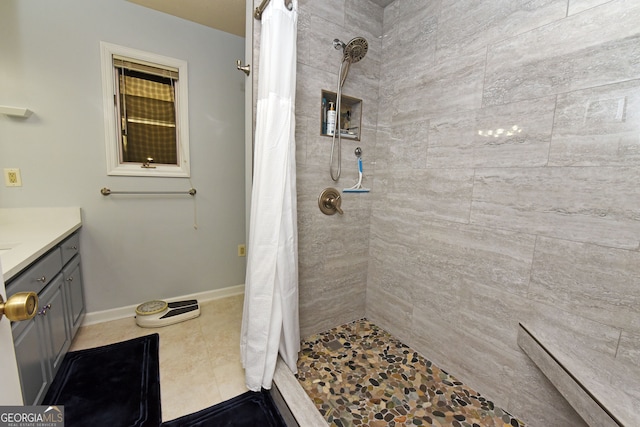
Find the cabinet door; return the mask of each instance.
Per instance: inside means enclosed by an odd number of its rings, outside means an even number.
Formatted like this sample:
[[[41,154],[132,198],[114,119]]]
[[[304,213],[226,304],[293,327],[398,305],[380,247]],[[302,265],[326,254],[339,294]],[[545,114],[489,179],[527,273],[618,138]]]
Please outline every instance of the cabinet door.
[[[79,253],[79,232],[76,232],[64,241],[60,246],[62,258],[62,265],[66,265],[73,257]]]
[[[71,337],[74,337],[81,323],[85,310],[80,262],[80,255],[78,255],[64,268],[63,273],[65,284],[65,292],[67,296],[68,308],[67,317],[68,315],[68,325],[71,332]]]
[[[41,318],[39,323],[41,326],[40,330],[45,344],[50,380],[54,377],[58,369],[60,364],[70,345],[70,333],[65,314],[67,311],[63,287],[64,284],[62,274],[60,274],[54,280],[40,295],[40,310],[37,316]]]
[[[38,316],[28,321],[17,322],[12,325],[12,330],[14,338],[14,344],[19,373],[21,382],[24,405],[38,405],[42,399],[49,386],[50,379],[46,363],[47,359],[44,353],[44,346],[41,337],[39,325],[37,323],[42,320]]]

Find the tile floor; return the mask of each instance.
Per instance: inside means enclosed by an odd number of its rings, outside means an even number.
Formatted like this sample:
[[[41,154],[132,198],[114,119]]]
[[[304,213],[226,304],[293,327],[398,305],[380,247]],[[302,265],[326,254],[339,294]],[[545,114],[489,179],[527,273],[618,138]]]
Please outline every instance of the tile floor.
[[[244,371],[241,364],[239,347],[243,300],[243,295],[239,295],[201,303],[201,314],[198,318],[160,328],[141,328],[137,326],[134,317],[81,327],[70,350],[77,350],[109,344],[157,332],[160,336],[160,364],[162,417],[165,422],[197,411],[229,399],[246,391],[244,383]]]
[[[364,319],[331,329],[303,340],[298,366],[298,380],[331,426],[395,427],[404,426],[472,427],[523,427],[524,423],[496,406],[492,402],[459,381],[383,330]]]
[[[362,320],[338,327],[303,340],[297,377],[330,426],[358,425],[374,427],[385,426],[425,425],[464,427],[489,426],[524,426],[521,422],[498,408],[494,408],[493,403],[469,388],[370,322]],[[160,334],[160,372],[163,421],[168,421],[227,400],[246,391],[239,349],[243,296],[239,295],[201,303],[201,316],[195,319],[161,328],[139,328],[133,317],[81,327],[71,347],[72,351],[109,344],[152,333]]]

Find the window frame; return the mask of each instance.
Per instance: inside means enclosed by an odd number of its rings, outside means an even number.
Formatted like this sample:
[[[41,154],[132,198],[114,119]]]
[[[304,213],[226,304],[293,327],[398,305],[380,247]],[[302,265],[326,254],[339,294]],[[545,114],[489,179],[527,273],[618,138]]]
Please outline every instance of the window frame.
[[[107,172],[108,175],[123,176],[190,177],[188,102],[188,75],[187,62],[185,61],[156,54],[101,41],[102,80]],[[147,62],[159,67],[177,68],[179,75],[176,86],[175,106],[176,110],[176,122],[177,152],[178,164],[174,165],[162,164],[152,164],[154,167],[142,167],[142,163],[125,163],[121,162],[119,110],[116,99],[116,74],[113,62],[113,55],[129,58],[133,61]]]

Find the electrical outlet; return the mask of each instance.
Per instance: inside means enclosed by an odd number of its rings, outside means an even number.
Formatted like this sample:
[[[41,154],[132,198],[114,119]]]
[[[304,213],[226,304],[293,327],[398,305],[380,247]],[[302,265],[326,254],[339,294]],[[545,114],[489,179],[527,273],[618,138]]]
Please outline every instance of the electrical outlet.
[[[239,246],[238,244],[238,256],[241,257],[245,257],[246,255],[246,247],[244,244],[240,244]]]
[[[17,187],[22,186],[22,182],[20,173],[20,169],[16,168],[4,168],[5,185],[8,187]]]

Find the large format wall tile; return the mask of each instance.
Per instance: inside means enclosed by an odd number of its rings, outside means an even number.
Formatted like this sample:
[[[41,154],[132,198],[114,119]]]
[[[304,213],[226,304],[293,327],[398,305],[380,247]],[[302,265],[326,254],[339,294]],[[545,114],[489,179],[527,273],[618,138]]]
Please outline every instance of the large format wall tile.
[[[348,1],[340,0],[319,1],[299,0],[297,84],[296,93],[297,183],[298,205],[300,322],[303,337],[364,316],[369,247],[369,222],[372,197],[368,194],[343,196],[342,205],[344,215],[326,216],[320,212],[317,201],[318,196],[325,187],[343,188],[352,186],[357,179],[354,149],[361,144],[368,164],[375,163],[377,100],[380,72],[382,17],[382,9],[367,0]],[[342,177],[337,184],[329,177],[329,163],[332,139],[321,135],[321,89],[336,92],[339,68],[343,53],[333,48],[333,39],[337,38],[347,42],[355,36],[364,36],[369,41],[369,51],[363,60],[352,66],[343,93],[364,100],[362,141],[346,140],[342,142]],[[365,166],[367,182],[373,182],[374,170]]]
[[[432,1],[426,2],[420,1],[402,10],[402,15],[388,11],[393,10],[399,13],[400,9],[392,5],[385,9],[385,30],[383,36],[383,65],[393,72],[393,80],[386,80],[387,84],[403,81],[422,74],[430,67],[434,65],[437,38],[438,1]],[[396,21],[395,25],[387,25],[387,21]]]
[[[392,83],[396,89],[392,101],[394,108],[393,124],[404,124],[414,121],[429,118],[456,111],[477,109],[481,106],[486,50],[482,49],[460,57],[452,57],[431,67],[422,68],[419,73],[413,73],[405,77],[397,76]]]
[[[632,0],[498,0],[484,3],[455,0],[397,0],[383,10],[366,0],[301,1],[303,34],[300,38],[297,103],[298,170],[301,328],[305,336],[366,315],[416,349],[534,427],[584,426],[581,420],[514,342],[515,326],[520,319],[563,326],[565,333],[582,340],[596,354],[637,362],[639,284],[640,202],[635,195],[640,176],[640,93],[640,3]],[[339,53],[330,45],[333,38],[349,39],[359,34],[368,38],[371,52],[351,69],[344,93],[364,100],[363,141],[343,141],[343,178],[336,184],[327,175],[330,139],[319,136],[319,90],[335,90]],[[326,186],[349,187],[355,178],[353,149],[358,145],[364,150],[365,179],[372,192],[365,195],[343,195],[344,216],[325,217],[317,209],[317,194]]]
[[[543,166],[547,164],[555,106],[555,97],[545,97],[499,106],[479,109],[476,120],[476,127],[477,131],[474,136],[473,163],[475,167],[526,167]]]
[[[438,49],[437,54],[439,58],[469,52],[533,29],[565,17],[567,5],[566,0],[547,0],[532,2],[528,0],[493,0],[489,2],[472,2],[456,0],[442,0],[442,10],[439,20],[440,24],[438,34]]]
[[[593,245],[539,237],[536,246],[529,291],[530,298],[546,303],[589,319],[638,332],[640,332],[640,295],[637,291],[640,287],[640,252],[608,248]]]
[[[572,15],[600,5],[608,2],[611,0],[569,0],[568,15]]]
[[[638,215],[640,200],[628,196],[635,193],[640,174],[638,168],[505,168],[501,169],[480,169],[476,170],[471,211],[471,222],[489,227],[504,228],[530,233],[621,248],[634,249],[639,246],[640,222]]]
[[[496,105],[524,99],[529,99],[622,81],[640,78],[640,29],[637,18],[640,13],[640,4],[633,0],[616,0],[603,7],[596,7],[496,44],[489,46],[483,98],[483,105]]]
[[[571,313],[552,303],[540,302],[533,298],[529,298],[530,310],[519,319],[523,325],[534,331],[543,338],[547,338],[552,331],[554,341],[580,343],[584,351],[612,358],[616,356],[620,339],[620,328],[589,319],[580,313]],[[536,263],[534,267],[540,267],[540,263]],[[536,285],[531,285],[535,292]]]
[[[431,168],[472,168],[474,164],[474,149],[477,130],[476,122],[477,110],[474,110],[437,116],[427,122],[429,126],[428,137],[427,166]]]
[[[556,109],[552,143],[549,155],[549,165],[562,166],[640,166],[640,79],[626,82],[582,90],[559,95]]]
[[[619,345],[617,355],[616,354],[617,359],[624,363],[637,367],[640,359],[640,332],[632,332],[625,330],[623,330],[620,337]]]
[[[507,293],[526,297],[535,241],[535,236],[515,232],[491,229],[472,225],[458,224],[451,222],[432,222],[423,224],[420,230],[423,259],[419,267],[426,282],[435,286],[462,284],[464,289],[480,284],[497,290],[501,293]]]
[[[530,309],[530,303],[526,296],[516,295],[485,284],[480,276],[476,279],[470,277],[463,288],[459,316],[459,321],[464,325],[466,333],[483,339],[486,343],[497,349],[503,349],[507,351],[518,352],[517,337],[518,319],[526,315]]]
[[[377,164],[384,165],[390,169],[424,169],[427,164],[427,156],[429,125],[429,121],[419,121],[404,125],[392,126],[384,136],[386,139],[377,152]],[[379,133],[384,132],[380,128]]]
[[[344,26],[345,22],[345,0],[328,0],[319,2],[315,0],[299,0],[299,9],[304,11],[309,14],[320,17],[328,21],[336,23],[337,25]]]
[[[555,97],[546,97],[501,106],[489,107],[471,111],[465,111],[432,118],[429,123],[427,166],[436,168],[447,167],[526,167],[543,166],[547,164],[555,106]]]
[[[382,35],[383,17],[384,11],[382,8],[368,0],[350,0],[345,3],[345,27],[352,28],[362,36],[366,38],[369,43],[378,42]],[[381,49],[375,49],[370,53],[379,60],[381,53]],[[349,40],[342,40],[346,43]]]
[[[432,317],[426,310],[420,311],[414,308],[413,323],[414,335],[410,347],[414,348],[437,365],[464,383],[477,390],[481,390],[482,394],[495,402],[497,406],[505,407],[510,395],[517,383],[517,378],[514,374],[514,369],[519,352],[503,348],[498,348],[487,342],[481,337],[466,333],[465,328],[460,325],[459,319],[455,315],[457,310],[450,310],[451,315],[447,317]]]
[[[421,170],[398,170],[388,177],[386,189],[380,189],[386,194],[386,203],[398,207],[398,212],[412,213],[419,216],[465,223],[469,221],[469,213],[473,180],[473,169],[423,169]]]

